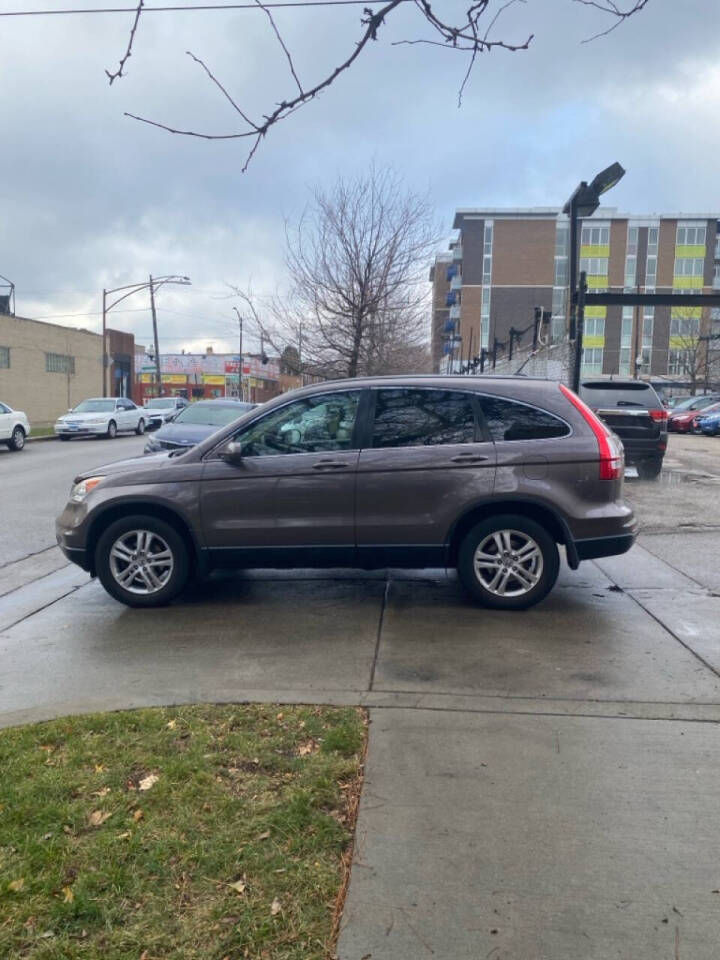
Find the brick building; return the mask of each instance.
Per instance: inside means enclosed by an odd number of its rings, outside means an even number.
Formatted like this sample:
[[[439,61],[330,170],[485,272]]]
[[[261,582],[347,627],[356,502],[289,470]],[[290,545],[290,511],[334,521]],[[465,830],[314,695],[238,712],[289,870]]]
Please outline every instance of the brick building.
[[[0,313],[0,399],[16,409],[24,410],[32,424],[52,423],[58,416],[87,397],[100,395],[102,388],[102,336],[88,331]]]
[[[495,208],[457,209],[453,226],[459,232],[449,251],[439,254],[429,275],[433,285],[432,346],[434,370],[455,369],[482,348],[490,349],[496,339],[507,344],[510,327],[525,328],[531,323],[536,305],[552,311],[552,338],[560,340],[567,336],[569,268],[569,223],[557,208],[499,209]],[[579,240],[579,269],[587,271],[590,291],[709,292],[720,289],[720,214],[628,215],[611,208],[600,208],[592,217],[581,221]],[[586,312],[583,375],[632,375],[635,360],[640,376],[682,377],[702,351],[710,349],[720,360],[720,340],[707,340],[708,335],[720,334],[720,311],[702,308],[625,308],[619,307],[589,307]]]

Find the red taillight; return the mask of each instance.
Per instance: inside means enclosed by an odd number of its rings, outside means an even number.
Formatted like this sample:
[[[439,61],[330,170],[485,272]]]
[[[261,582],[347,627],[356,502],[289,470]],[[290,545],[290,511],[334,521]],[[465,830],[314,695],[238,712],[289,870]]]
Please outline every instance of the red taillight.
[[[664,409],[658,410],[650,410],[649,412],[650,416],[654,421],[659,422],[664,422],[668,421],[668,411]]]
[[[615,480],[623,477],[624,467],[624,456],[622,448],[615,437],[589,407],[572,391],[563,384],[559,384],[560,390],[581,414],[592,430],[598,443],[599,461],[599,480]]]

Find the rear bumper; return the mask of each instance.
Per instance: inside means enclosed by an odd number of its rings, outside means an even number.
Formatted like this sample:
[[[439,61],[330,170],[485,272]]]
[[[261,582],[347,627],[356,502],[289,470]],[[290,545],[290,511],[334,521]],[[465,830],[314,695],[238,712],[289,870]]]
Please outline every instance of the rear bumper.
[[[623,554],[629,551],[635,541],[637,533],[633,533],[575,541],[575,548],[577,552],[577,556],[580,561]]]
[[[667,448],[667,435],[662,435],[661,437],[647,440],[622,441],[624,449],[626,463],[631,464],[636,464],[639,460],[654,459],[663,459]]]

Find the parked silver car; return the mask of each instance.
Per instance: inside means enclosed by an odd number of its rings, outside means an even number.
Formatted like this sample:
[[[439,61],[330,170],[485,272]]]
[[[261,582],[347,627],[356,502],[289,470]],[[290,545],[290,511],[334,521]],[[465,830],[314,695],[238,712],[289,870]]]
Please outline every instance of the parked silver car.
[[[54,427],[55,434],[63,441],[80,436],[102,436],[111,440],[120,432],[134,432],[139,435],[145,433],[146,421],[144,411],[128,398],[92,398],[83,401],[58,419]]]

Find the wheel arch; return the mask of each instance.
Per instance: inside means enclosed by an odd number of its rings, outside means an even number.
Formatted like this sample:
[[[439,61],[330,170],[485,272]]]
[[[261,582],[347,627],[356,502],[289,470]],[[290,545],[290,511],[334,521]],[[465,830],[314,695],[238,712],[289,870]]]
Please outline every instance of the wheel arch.
[[[458,517],[450,530],[446,541],[448,566],[456,566],[460,544],[469,530],[479,522],[493,516],[511,513],[531,519],[543,526],[557,543],[566,547],[568,565],[573,569],[577,569],[579,562],[574,540],[565,519],[554,509],[544,502],[510,496],[502,498],[494,497],[490,500],[480,502],[469,508]]]

